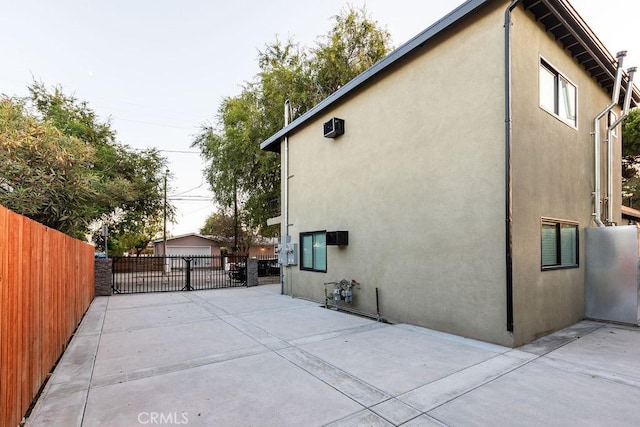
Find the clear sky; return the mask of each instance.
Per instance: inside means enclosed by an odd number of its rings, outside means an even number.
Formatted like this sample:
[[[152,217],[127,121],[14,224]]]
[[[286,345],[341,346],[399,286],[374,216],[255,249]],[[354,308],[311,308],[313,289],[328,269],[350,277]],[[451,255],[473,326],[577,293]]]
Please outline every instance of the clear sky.
[[[103,119],[109,117],[120,142],[137,148],[158,147],[168,159],[173,177],[168,194],[178,209],[177,222],[169,227],[173,235],[199,231],[207,215],[216,210],[202,172],[204,164],[190,146],[201,124],[214,122],[218,106],[224,97],[237,95],[243,83],[251,79],[257,72],[257,51],[277,37],[284,40],[290,37],[303,46],[310,46],[331,28],[331,18],[349,3],[357,7],[366,4],[369,15],[389,31],[396,48],[464,2],[460,0],[312,0],[303,1],[281,0],[181,0],[96,0],[0,0],[0,94],[26,96],[26,87],[34,78],[50,86],[60,84],[66,92],[86,101]],[[640,37],[638,33],[640,14],[640,0],[571,0],[572,4],[613,54],[619,50],[629,50],[625,66],[640,65]]]

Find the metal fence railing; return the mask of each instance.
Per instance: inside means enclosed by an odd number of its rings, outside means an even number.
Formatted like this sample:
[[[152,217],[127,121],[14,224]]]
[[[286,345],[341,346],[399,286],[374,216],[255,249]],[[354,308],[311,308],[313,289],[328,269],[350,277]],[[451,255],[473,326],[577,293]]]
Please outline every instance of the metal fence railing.
[[[182,256],[152,256],[130,257],[114,257],[112,263],[112,271],[113,275],[112,288],[114,293],[166,292],[172,291],[211,289],[246,286],[246,257],[238,256]]]

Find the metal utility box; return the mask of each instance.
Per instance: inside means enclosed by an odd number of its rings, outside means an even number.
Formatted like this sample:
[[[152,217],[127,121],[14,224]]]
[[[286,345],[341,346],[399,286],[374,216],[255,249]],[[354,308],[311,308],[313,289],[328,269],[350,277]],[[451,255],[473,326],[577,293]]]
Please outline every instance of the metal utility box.
[[[617,227],[602,227],[585,229],[586,260],[585,275],[585,314],[587,318],[634,324],[638,324],[640,320],[640,304],[638,230],[637,226],[619,226]]]
[[[277,248],[278,258],[278,263],[283,266],[298,265],[298,245],[295,243],[290,243],[290,236],[283,236],[280,243]]]

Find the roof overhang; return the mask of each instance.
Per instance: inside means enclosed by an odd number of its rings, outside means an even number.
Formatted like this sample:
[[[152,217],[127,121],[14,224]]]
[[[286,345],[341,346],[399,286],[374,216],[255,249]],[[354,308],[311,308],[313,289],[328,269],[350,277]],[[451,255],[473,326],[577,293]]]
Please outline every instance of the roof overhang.
[[[195,237],[211,241],[216,241],[213,238],[196,233],[189,233],[185,234],[168,237],[166,238],[167,242],[179,239],[181,239],[189,237]],[[164,242],[164,238],[160,238],[160,239],[153,240],[153,243],[157,243]]]
[[[612,92],[617,66],[615,59],[575,10],[566,0],[521,0],[520,2],[526,11],[530,12],[536,21],[540,22],[545,28],[585,69],[606,91]],[[280,143],[283,138],[339,101],[346,97],[381,73],[387,70],[406,56],[421,48],[431,39],[488,3],[493,3],[497,0],[469,0],[432,25],[349,82],[304,114],[260,144],[260,148],[265,151],[280,152]],[[640,93],[634,85],[633,89],[632,106],[640,106]],[[626,82],[629,76],[625,76],[625,81],[622,87],[619,102],[622,103],[626,92]]]
[[[612,93],[617,67],[616,60],[576,11],[566,0],[521,0],[525,10],[532,13],[536,21],[542,24],[545,28],[584,68],[606,91]],[[632,106],[640,106],[640,93],[634,85],[633,89]],[[629,77],[625,75],[621,91],[619,102],[623,102],[626,91],[626,85]]]

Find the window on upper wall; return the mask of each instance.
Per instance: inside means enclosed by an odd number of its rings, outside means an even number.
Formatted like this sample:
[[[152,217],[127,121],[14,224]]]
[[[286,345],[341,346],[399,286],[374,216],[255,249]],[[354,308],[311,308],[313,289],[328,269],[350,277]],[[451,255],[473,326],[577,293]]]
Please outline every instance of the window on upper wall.
[[[300,269],[305,270],[321,272],[326,272],[327,268],[326,255],[326,234],[325,230],[320,232],[308,232],[300,234],[300,257],[301,261],[300,265]]]
[[[577,268],[579,265],[578,250],[578,224],[574,222],[543,218],[541,225],[541,266],[542,270],[565,268]]]
[[[552,114],[564,122],[574,127],[577,127],[577,91],[576,86],[549,64],[544,59],[540,58],[539,75],[539,97],[540,107]]]

